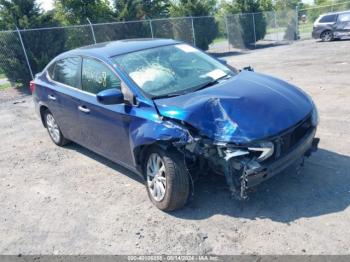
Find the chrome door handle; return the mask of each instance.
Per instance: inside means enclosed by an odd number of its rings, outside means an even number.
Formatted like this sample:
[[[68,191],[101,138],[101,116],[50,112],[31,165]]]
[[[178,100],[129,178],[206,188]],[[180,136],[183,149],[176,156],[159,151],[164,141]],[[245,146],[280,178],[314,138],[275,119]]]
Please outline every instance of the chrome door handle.
[[[90,111],[90,109],[89,109],[84,106],[79,106],[78,109],[83,112],[85,113],[89,113]]]
[[[52,95],[48,95],[48,99],[53,100],[51,101],[56,101],[56,97]]]

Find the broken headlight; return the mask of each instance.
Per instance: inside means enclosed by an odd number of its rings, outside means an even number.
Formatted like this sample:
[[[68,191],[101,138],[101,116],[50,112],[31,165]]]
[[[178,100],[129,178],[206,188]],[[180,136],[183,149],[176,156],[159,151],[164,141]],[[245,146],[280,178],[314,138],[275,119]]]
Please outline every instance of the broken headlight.
[[[274,144],[271,142],[262,142],[254,146],[248,147],[248,149],[250,152],[257,153],[257,160],[260,161],[260,162],[265,160],[272,156],[274,152]]]
[[[274,151],[274,144],[271,142],[262,142],[246,147],[239,147],[241,148],[231,147],[225,149],[227,150],[224,150],[225,155],[224,156],[225,160],[228,160],[232,158],[241,156],[250,155],[255,157],[257,161],[261,162],[267,159],[273,155]]]

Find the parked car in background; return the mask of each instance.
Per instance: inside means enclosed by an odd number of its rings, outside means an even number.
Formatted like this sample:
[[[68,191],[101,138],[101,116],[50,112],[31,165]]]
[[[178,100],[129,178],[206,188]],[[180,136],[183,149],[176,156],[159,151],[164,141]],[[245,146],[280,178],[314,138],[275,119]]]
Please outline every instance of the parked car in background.
[[[209,172],[225,176],[232,195],[245,200],[248,190],[307,156],[317,149],[318,140],[315,136],[318,119],[317,110],[311,98],[299,88],[273,77],[245,70],[237,71],[218,60],[195,48],[179,41],[162,39],[119,40],[118,41],[93,45],[69,51],[58,56],[30,83],[38,115],[54,143],[60,146],[73,141],[135,172],[144,178],[149,198],[159,209],[169,211],[183,207],[193,191],[193,181]]]
[[[346,11],[332,13],[329,13],[321,15],[319,17],[315,22],[313,28],[312,37],[316,39],[320,39],[325,42],[328,42],[337,39],[347,38],[350,37],[350,10]]]

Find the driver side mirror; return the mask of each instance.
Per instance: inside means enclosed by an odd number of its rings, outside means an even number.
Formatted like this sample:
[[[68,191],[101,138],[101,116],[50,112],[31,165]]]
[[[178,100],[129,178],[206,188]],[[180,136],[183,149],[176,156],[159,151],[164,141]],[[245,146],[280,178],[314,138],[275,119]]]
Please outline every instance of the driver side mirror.
[[[122,93],[119,89],[113,88],[109,89],[107,89],[102,91],[97,94],[97,101],[102,104],[109,105],[116,104],[120,104],[124,102],[124,97]]]

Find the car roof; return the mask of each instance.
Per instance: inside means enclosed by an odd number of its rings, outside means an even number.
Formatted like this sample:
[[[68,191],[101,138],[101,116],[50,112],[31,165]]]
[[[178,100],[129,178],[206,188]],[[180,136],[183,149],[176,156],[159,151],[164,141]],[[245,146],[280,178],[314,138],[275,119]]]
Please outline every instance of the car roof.
[[[350,11],[350,10],[347,10],[345,11],[331,12],[320,15],[320,17],[322,17],[328,15],[336,15],[345,13],[349,13]]]
[[[99,57],[103,58],[107,58],[123,54],[142,50],[162,46],[176,44],[181,42],[171,39],[154,39],[143,38],[141,39],[129,39],[100,43],[87,46],[80,47],[76,49],[71,50],[64,53],[59,56],[60,57],[64,56],[65,57],[72,55],[87,55]]]

